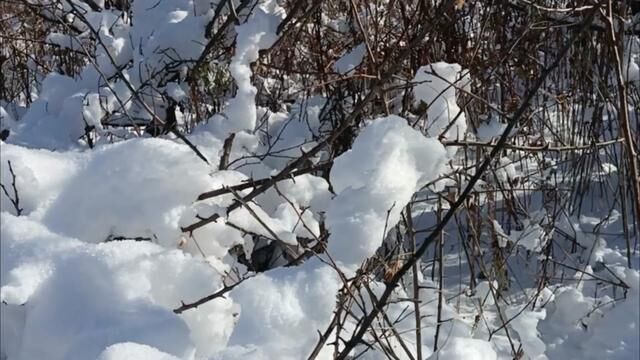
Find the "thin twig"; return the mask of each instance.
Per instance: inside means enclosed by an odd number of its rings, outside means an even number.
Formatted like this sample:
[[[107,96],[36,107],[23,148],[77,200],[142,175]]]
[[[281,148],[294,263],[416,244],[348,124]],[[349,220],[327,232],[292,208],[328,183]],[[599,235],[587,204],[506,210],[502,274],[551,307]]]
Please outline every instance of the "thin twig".
[[[20,200],[19,195],[16,184],[16,177],[10,160],[7,160],[8,165],[9,169],[12,179],[12,183],[11,183],[13,190],[14,195],[13,198],[10,196],[5,186],[0,182],[0,186],[6,196],[10,201],[14,207],[16,211],[16,215],[19,216],[22,214],[23,210],[20,206]]]

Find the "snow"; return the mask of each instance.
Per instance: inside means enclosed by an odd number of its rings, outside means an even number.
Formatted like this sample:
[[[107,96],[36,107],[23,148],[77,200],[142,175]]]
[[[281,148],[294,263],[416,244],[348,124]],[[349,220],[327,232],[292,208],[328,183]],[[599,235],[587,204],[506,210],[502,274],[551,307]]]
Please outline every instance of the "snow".
[[[129,342],[125,342],[112,345],[106,348],[97,359],[100,360],[123,360],[127,359],[150,360],[178,360],[179,358],[158,350],[158,349],[145,345]]]
[[[77,175],[60,192],[57,198],[43,214],[43,222],[54,231],[86,241],[97,242],[104,241],[110,236],[136,237],[141,236],[155,239],[166,246],[177,245],[181,233],[178,224],[182,212],[200,193],[210,189],[209,173],[211,169],[203,162],[185,145],[162,139],[135,139],[135,140],[104,146],[91,153],[91,157]],[[169,177],[173,178],[172,182],[165,181]],[[172,177],[172,173],[183,175]],[[111,205],[105,207],[105,202]]]
[[[221,109],[184,133],[210,162],[203,162],[186,143],[170,134],[157,137],[107,125],[112,120],[164,118],[169,103],[180,103],[179,125],[187,124],[198,85],[186,78],[209,40],[204,33],[218,3],[210,0],[134,0],[128,13],[106,8],[96,12],[84,2],[63,2],[51,12],[82,32],[71,38],[63,27],[52,29],[43,40],[58,47],[95,54],[90,61],[77,63],[77,75],[35,71],[32,98],[0,99],[0,130],[11,130],[7,141],[0,141],[0,181],[7,191],[0,194],[0,360],[62,359],[141,360],[202,359],[301,359],[309,355],[341,304],[341,333],[332,330],[317,359],[330,359],[352,335],[359,316],[373,307],[373,301],[362,289],[364,283],[376,297],[387,288],[379,273],[360,277],[360,295],[345,301],[360,267],[384,251],[393,229],[403,229],[402,210],[415,199],[414,220],[420,243],[434,225],[434,198],[440,199],[446,186],[459,189],[468,181],[457,156],[458,148],[442,143],[472,139],[490,143],[507,127],[497,114],[482,114],[476,134],[470,134],[459,95],[472,90],[470,74],[458,64],[441,62],[419,66],[413,77],[400,81],[411,86],[415,107],[425,114],[374,115],[359,122],[351,147],[334,159],[328,174],[315,171],[279,181],[275,186],[230,211],[253,187],[198,201],[201,194],[271,177],[325,138],[333,125],[326,115],[337,100],[347,113],[356,99],[337,99],[328,91],[307,90],[317,80],[310,74],[284,76],[291,89],[278,88],[277,70],[256,68],[256,60],[278,40],[277,28],[286,17],[283,1],[261,0],[244,9],[219,45],[234,44],[232,52],[213,61],[234,80],[221,99]],[[559,190],[567,183],[552,183],[546,175],[562,169],[562,158],[545,158],[551,168],[529,168],[528,158],[514,161],[510,152],[502,152],[495,162],[497,167],[474,187],[482,223],[472,256],[493,262],[491,269],[474,269],[481,274],[466,273],[462,247],[469,222],[461,209],[445,230],[441,270],[431,248],[423,259],[414,295],[411,273],[394,289],[385,312],[400,333],[384,340],[402,358],[416,357],[418,347],[427,359],[509,359],[521,348],[524,359],[634,359],[640,354],[640,276],[637,251],[628,254],[621,234],[632,233],[629,215],[601,204],[606,196],[583,192],[592,210],[552,209],[534,192],[514,189],[510,198],[482,194],[489,186],[525,182],[527,187],[538,181]],[[326,57],[330,88],[347,79],[363,62],[368,50],[362,39],[341,41],[342,55]],[[282,246],[306,256],[297,263],[281,256],[263,272],[250,272],[247,262],[264,245]],[[639,41],[632,39],[622,55],[626,82],[638,82]],[[597,163],[588,180],[618,182],[622,172],[611,157]],[[385,359],[389,357],[369,332],[354,352],[366,350],[365,359]],[[321,11],[319,22],[344,35],[353,30],[347,19],[331,19],[331,12]],[[229,293],[181,312],[175,309],[232,286]],[[224,144],[234,134],[227,169],[218,168]],[[331,147],[309,158],[305,167],[331,160]],[[422,343],[416,343],[414,305],[422,314]],[[485,206],[506,207],[513,213],[501,218],[484,212]],[[216,213],[217,220],[190,232],[182,229]],[[288,102],[272,104],[263,98],[282,91]],[[387,335],[389,327],[377,318],[370,328]],[[502,265],[509,269],[510,278],[497,280],[494,272]],[[392,250],[400,265],[408,256],[405,248]],[[64,14],[74,5],[82,10],[84,19]],[[498,251],[507,256],[505,265],[490,257]],[[435,274],[438,268],[445,274],[442,292]],[[552,210],[568,214],[552,223]],[[404,354],[403,343],[409,344],[411,356]],[[36,8],[49,1],[31,0]],[[369,87],[368,79],[355,86]]]
[[[254,173],[270,177],[284,162],[275,161],[244,169],[219,171],[215,165],[223,141],[204,129],[189,136],[215,162],[210,166],[201,161],[187,146],[169,139],[147,138],[98,145],[90,151],[36,149],[12,143],[2,143],[2,184],[11,184],[7,160],[11,160],[24,213],[18,217],[6,196],[2,195],[0,281],[2,321],[0,354],[8,359],[128,359],[183,359],[206,358],[296,359],[309,353],[330,321],[342,282],[333,269],[315,255],[300,266],[276,268],[248,279],[225,296],[178,315],[172,311],[182,303],[193,302],[224,287],[234,262],[228,251],[238,244],[250,255],[254,244],[250,236],[228,225],[232,224],[268,238],[273,235],[244,207],[227,214],[226,209],[235,199],[232,193],[196,203],[199,193],[245,182]],[[606,219],[584,215],[568,225],[584,234],[577,242],[593,249],[585,259],[587,276],[575,276],[577,286],[551,286],[543,289],[534,307],[518,300],[507,306],[490,293],[500,287],[496,281],[479,283],[469,297],[462,297],[461,308],[445,302],[439,349],[430,359],[494,359],[506,357],[512,351],[504,331],[488,336],[500,323],[495,308],[498,302],[509,319],[509,333],[530,359],[583,357],[589,359],[629,359],[640,352],[635,340],[640,327],[638,308],[639,271],[626,268],[626,258],[605,239],[587,233],[597,226],[612,231],[621,223],[619,212]],[[347,274],[376,252],[388,230],[400,221],[400,212],[420,188],[444,172],[449,155],[440,142],[409,126],[406,120],[395,115],[366,121],[351,149],[336,159],[329,178],[336,195],[332,198],[325,179],[309,174],[280,182],[277,189],[292,202],[283,202],[274,188],[247,205],[283,242],[295,247],[298,237],[314,238],[320,235],[320,211],[326,211],[326,225],[331,235],[327,251]],[[514,245],[539,254],[550,235],[545,232],[545,212],[530,213],[521,230],[505,229],[497,219],[491,222],[504,250]],[[433,281],[421,279],[420,299],[425,321],[423,355],[431,355],[437,310],[437,291]],[[626,299],[615,301],[608,295],[594,296],[588,274],[627,284]],[[214,212],[221,215],[219,221],[185,235],[180,228]],[[256,144],[257,135],[239,132],[239,144]],[[473,325],[475,307],[482,303],[484,320]],[[413,333],[410,316],[397,325],[408,334]],[[333,347],[325,344],[318,358],[333,358]],[[400,304],[389,307],[388,314],[402,315],[406,306]],[[116,236],[145,238],[150,241],[109,241]],[[291,135],[303,134],[303,127],[291,126]],[[505,177],[515,176],[505,158]],[[378,294],[383,285],[373,280],[370,285]],[[410,297],[399,289],[395,299]],[[371,358],[385,358],[382,353],[372,352]],[[242,153],[242,145],[234,150],[237,157]],[[345,335],[353,325],[347,323]],[[391,345],[401,351],[397,341]]]
[[[42,85],[40,96],[32,105],[16,127],[15,142],[24,144],[28,143],[30,146],[51,149],[69,148],[77,144],[78,139],[83,135],[86,124],[83,117],[85,104],[84,98],[87,94],[81,89],[79,84],[71,78],[63,75],[52,73],[47,76]]]
[[[251,83],[252,72],[250,66],[258,57],[260,50],[268,48],[277,40],[276,31],[278,25],[284,16],[284,10],[272,1],[268,1],[255,11],[248,22],[236,27],[237,36],[235,54],[229,66],[229,70],[236,83],[238,89],[235,97],[230,100],[225,108],[226,119],[220,116],[214,117],[214,121],[222,122],[223,129],[229,132],[234,132],[242,130],[254,130],[257,119],[255,97],[257,89]]]
[[[3,106],[0,106],[0,130],[8,129],[12,128],[15,124],[15,120],[7,111]]]
[[[545,245],[547,236],[545,230],[537,223],[533,222],[526,218],[523,222],[523,230],[519,231],[513,230],[510,236],[510,241],[531,251],[540,252]]]
[[[230,299],[222,299],[209,303],[179,317],[170,310],[180,305],[181,300],[191,301],[215,291],[221,284],[221,276],[204,262],[196,260],[179,250],[166,250],[155,244],[131,241],[91,244],[53,233],[35,221],[2,213],[2,287],[0,292],[3,303],[3,312],[17,316],[15,312],[25,311],[24,322],[3,323],[3,332],[17,332],[16,327],[23,327],[24,338],[33,339],[21,343],[3,344],[3,352],[25,359],[46,357],[52,359],[78,359],[95,358],[106,347],[117,342],[130,341],[148,345],[181,358],[195,351],[202,356],[219,351],[228,338],[234,321],[235,306]]]
[[[333,65],[334,70],[340,74],[345,75],[351,73],[356,67],[360,65],[366,53],[366,44],[362,43],[354,47],[348,51],[336,61]]]
[[[442,135],[446,140],[459,140],[463,139],[467,130],[466,117],[456,102],[456,89],[467,90],[469,85],[468,72],[464,70],[457,64],[439,62],[421,67],[417,71],[413,81],[416,101],[421,101],[428,106],[425,128],[428,135],[437,138]]]
[[[630,39],[630,40],[623,55],[622,64],[622,75],[624,79],[628,82],[636,82],[640,81],[640,39],[636,37]]]
[[[266,113],[268,124],[268,130],[261,142],[265,144],[261,150],[265,152],[273,152],[279,155],[265,158],[265,164],[274,168],[280,168],[286,164],[289,158],[301,156],[303,151],[307,151],[316,144],[312,136],[318,132],[319,123],[317,115],[325,101],[325,98],[317,97],[308,101],[303,104],[295,104],[294,109],[288,113],[282,112],[273,113],[264,109],[260,109]],[[278,139],[275,143],[273,139]],[[311,159],[315,161],[319,159]]]
[[[498,360],[497,355],[489,342],[481,340],[456,337],[449,340],[443,348],[429,357],[428,360],[458,360],[462,359],[475,360]]]
[[[502,123],[495,118],[497,117],[492,117],[488,122],[484,122],[477,128],[477,132],[476,137],[481,141],[489,141],[500,136],[505,130],[507,125],[506,123]]]
[[[626,300],[622,302],[615,302],[607,296],[598,299],[585,295],[586,289],[581,288],[563,287],[559,289],[558,293],[550,303],[547,318],[538,327],[547,346],[547,354],[549,358],[563,357],[578,350],[585,359],[628,359],[635,358],[640,352],[640,345],[638,341],[638,327],[640,323],[640,310],[637,305],[640,300],[638,296],[638,290],[640,286],[640,278],[637,270],[626,269],[622,266],[614,266],[622,270],[620,274],[622,279],[631,287],[626,294]]]
[[[509,324],[518,335],[524,351],[530,359],[542,359],[546,358],[544,354],[546,350],[546,344],[540,339],[540,335],[537,329],[539,321],[546,319],[546,310],[542,309],[539,311],[530,311],[524,308],[520,309],[516,308],[510,308],[505,314],[514,320]]]
[[[282,268],[259,275],[234,290],[234,299],[241,307],[240,319],[231,337],[224,358],[229,359],[245,358],[260,359],[298,359],[307,355],[318,340],[317,330],[327,328],[336,302],[336,294],[341,284],[336,273],[315,258],[297,268]]]
[[[328,191],[329,185],[323,178],[309,174],[305,174],[295,178],[295,180],[288,179],[278,183],[278,191],[290,200],[299,206],[306,207],[310,207],[312,211],[317,212],[325,210],[331,200],[331,193]],[[281,199],[278,193],[273,189],[261,196],[259,201],[265,209],[276,209],[282,206]]]
[[[58,196],[58,192],[81,167],[85,157],[82,153],[70,152],[63,154],[46,150],[31,150],[23,147],[1,142],[0,147],[2,154],[2,164],[0,164],[0,178],[2,183],[9,187],[12,181],[9,165],[9,161],[16,177],[16,185],[20,199],[20,203],[24,214],[28,214],[51,202]],[[15,210],[3,191],[0,197],[0,206],[3,211],[8,211],[15,214]],[[9,189],[9,194],[13,196],[13,189]]]
[[[401,211],[410,200],[412,195],[427,183],[437,177],[446,159],[444,147],[436,140],[427,138],[409,126],[403,118],[392,116],[372,120],[361,132],[354,142],[352,149],[335,159],[331,174],[331,183],[337,196],[331,203],[327,215],[327,226],[334,235],[328,250],[335,259],[349,265],[357,265],[373,254],[381,244],[386,235],[385,230],[389,230],[399,221]]]
[[[174,82],[171,82],[167,84],[166,89],[168,95],[174,100],[178,102],[179,102],[187,98],[186,92],[184,91],[180,85]]]
[[[62,48],[71,49],[71,50],[80,51],[82,48],[79,43],[78,39],[72,36],[65,34],[56,32],[52,32],[47,35],[45,42],[56,45]]]

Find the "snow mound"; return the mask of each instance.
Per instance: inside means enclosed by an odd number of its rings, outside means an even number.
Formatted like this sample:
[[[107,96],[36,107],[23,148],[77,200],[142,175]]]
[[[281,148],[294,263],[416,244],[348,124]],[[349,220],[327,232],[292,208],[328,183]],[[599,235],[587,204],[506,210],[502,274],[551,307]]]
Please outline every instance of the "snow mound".
[[[183,358],[195,353],[199,356],[210,356],[224,347],[234,325],[235,306],[230,298],[216,300],[178,316],[172,310],[180,305],[181,301],[190,302],[214,292],[222,286],[221,276],[204,261],[198,261],[179,250],[165,250],[158,245],[147,242],[122,241],[94,245],[53,233],[38,223],[24,217],[16,217],[2,212],[1,260],[2,264],[0,296],[3,303],[2,333],[25,341],[2,342],[1,353],[13,359],[95,359],[108,345],[129,341],[151,346],[174,356]],[[5,323],[5,315],[12,320]]]
[[[167,140],[150,138],[132,140],[102,147],[93,152],[85,167],[66,185],[57,198],[44,214],[43,221],[50,229],[64,235],[91,242],[105,241],[110,237],[144,237],[169,247],[176,247],[181,233],[178,224],[182,212],[201,193],[210,189],[209,167],[203,162],[186,146]]]
[[[332,235],[329,243],[328,252],[337,260],[347,264],[358,264],[375,253],[385,236],[385,229],[390,229],[399,221],[401,212],[416,191],[438,176],[446,159],[445,149],[438,141],[425,137],[407,124],[406,120],[397,116],[389,116],[371,121],[362,131],[354,142],[352,149],[335,159],[331,174],[331,182],[338,196],[331,202],[327,216],[327,224]]]
[[[251,279],[234,290],[234,299],[241,307],[240,319],[229,342],[229,347],[225,352],[225,359],[249,358],[254,359],[298,359],[306,357],[318,340],[318,330],[323,331],[329,323],[336,303],[336,296],[341,284],[336,273],[316,259],[312,259],[299,267],[275,269]]]
[[[18,194],[23,215],[29,214],[46,206],[55,199],[59,191],[68,181],[79,170],[86,158],[84,154],[77,152],[69,152],[63,153],[32,149],[1,142],[0,147],[2,158],[0,165],[0,179],[12,198],[14,197],[11,171],[12,169],[16,177],[15,184]],[[16,214],[14,207],[3,191],[0,196],[1,210]]]

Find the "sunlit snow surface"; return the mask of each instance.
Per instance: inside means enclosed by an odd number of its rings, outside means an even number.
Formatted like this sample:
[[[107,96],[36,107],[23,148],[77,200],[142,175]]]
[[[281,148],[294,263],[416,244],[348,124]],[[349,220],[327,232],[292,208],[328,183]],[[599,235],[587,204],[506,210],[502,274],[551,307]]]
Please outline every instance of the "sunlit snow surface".
[[[241,233],[218,222],[193,233],[208,259],[190,242],[182,250],[177,248],[181,238],[180,225],[194,220],[194,214],[221,210],[233,200],[229,194],[200,205],[192,202],[200,192],[242,182],[246,175],[233,171],[215,172],[185,147],[171,140],[141,139],[103,146],[91,151],[47,151],[2,143],[2,183],[11,183],[6,160],[12,161],[25,212],[19,218],[3,194],[1,247],[2,355],[9,359],[125,359],[130,356],[153,359],[188,358],[297,359],[311,350],[330,320],[341,281],[328,265],[312,258],[301,266],[275,269],[248,280],[226,296],[177,316],[171,311],[183,302],[193,301],[222,288],[222,274],[228,267],[227,249],[246,240]],[[332,233],[329,250],[348,272],[373,253],[383,238],[384,222],[394,223],[413,192],[439,172],[447,156],[441,144],[412,130],[402,118],[392,117],[370,120],[350,151],[337,158],[332,177],[336,197],[329,199],[322,179],[310,177],[284,182],[279,188],[297,202],[327,211],[327,225]],[[603,263],[630,287],[625,300],[614,303],[608,295],[594,297],[591,281],[544,289],[535,307],[514,301],[503,309],[505,316],[521,315],[510,323],[510,333],[531,358],[558,358],[629,359],[638,354],[638,272],[625,266],[626,258],[604,240],[586,233],[579,242],[594,248],[587,272]],[[449,321],[442,326],[438,359],[482,359],[509,358],[511,349],[504,332],[495,333],[489,343],[489,329],[499,326],[488,283],[480,283],[473,296],[463,295],[459,308],[445,302],[442,313]],[[420,296],[423,301],[423,355],[432,354],[437,297],[433,282],[424,278]],[[294,229],[295,217],[277,202],[277,195],[265,195],[257,208],[275,229],[309,235],[303,228]],[[504,239],[534,252],[539,245],[538,225],[533,224]],[[118,241],[103,243],[111,235],[152,237],[154,242]],[[245,211],[230,217],[259,232],[259,227]],[[486,302],[485,320],[474,325],[478,301]],[[571,226],[587,231],[596,220],[587,216]],[[398,325],[407,330],[406,341],[413,342],[411,316]],[[387,312],[400,315],[405,305],[393,304]],[[334,350],[328,346],[320,354],[330,359]],[[607,226],[614,230],[620,220],[612,217]],[[370,358],[385,358],[381,353],[370,352]],[[456,277],[457,265],[445,269]],[[409,296],[398,289],[398,298]],[[381,283],[373,291],[382,291]]]
[[[155,80],[148,76],[174,56],[190,61],[198,58],[205,44],[204,27],[213,15],[210,1],[179,1],[135,0],[132,11],[136,26],[125,24],[114,13],[87,11],[88,21],[98,27],[105,48],[96,48],[96,61],[105,76],[116,79],[106,88],[93,66],[85,67],[76,79],[54,73],[46,76],[36,100],[19,115],[0,106],[0,125],[13,131],[7,143],[1,142],[1,180],[11,194],[14,170],[22,212],[20,216],[6,195],[1,193],[0,282],[1,317],[0,360],[50,359],[151,360],[190,359],[306,359],[331,320],[343,281],[333,269],[327,256],[314,257],[298,266],[276,268],[253,276],[224,296],[177,315],[172,310],[223,288],[225,274],[235,263],[228,251],[238,245],[250,254],[254,241],[237,227],[265,237],[272,237],[265,224],[288,246],[297,243],[297,237],[314,238],[320,234],[320,218],[325,216],[329,237],[328,254],[347,275],[374,254],[414,193],[449,170],[456,152],[439,141],[463,140],[469,133],[465,116],[456,102],[456,92],[468,90],[468,75],[459,65],[440,62],[419,67],[415,75],[414,100],[429,105],[424,122],[413,128],[406,119],[396,116],[366,119],[351,149],[336,158],[330,176],[333,194],[326,179],[308,174],[284,181],[229,215],[225,210],[236,198],[230,193],[196,203],[198,194],[273,175],[316,143],[325,98],[318,96],[276,112],[256,106],[256,89],[250,64],[277,40],[276,28],[286,15],[275,1],[264,1],[251,18],[234,29],[238,36],[229,72],[239,88],[222,113],[214,116],[187,136],[211,162],[208,166],[183,142],[168,138],[138,138],[113,143],[100,135],[93,150],[79,140],[89,124],[101,135],[104,113],[124,110],[146,116],[131,100],[122,110],[115,97],[126,98],[131,94],[108,59],[113,56],[116,65],[134,64],[122,71],[134,88]],[[474,291],[464,288],[469,275],[461,271],[460,249],[448,244],[444,272],[448,279],[437,353],[433,351],[438,308],[437,283],[421,275],[419,297],[423,323],[421,351],[427,359],[474,360],[512,359],[512,350],[521,346],[527,359],[635,359],[640,355],[640,279],[637,254],[632,256],[633,269],[627,268],[622,248],[612,239],[591,234],[600,217],[567,218],[563,229],[577,233],[577,242],[588,250],[582,263],[586,276],[568,270],[564,284],[538,288],[530,283],[498,309],[491,294],[498,283],[481,281]],[[496,220],[493,225],[502,246],[512,242],[517,250],[517,271],[534,274],[538,253],[547,239],[536,213],[519,230],[505,231]],[[386,311],[391,318],[404,318],[396,325],[412,352],[416,350],[413,316],[406,316],[407,302],[392,301]],[[365,44],[357,44],[337,59],[333,70],[348,76],[366,57]],[[261,133],[253,131],[263,114],[270,134],[282,138],[271,150],[281,154],[258,162],[239,159],[267,151]],[[228,171],[217,170],[224,140],[232,133],[236,133],[230,156],[238,161]],[[589,274],[630,286],[627,291],[600,293]],[[505,125],[491,120],[478,129],[478,139],[487,141],[500,135]],[[194,231],[188,240],[180,228],[217,213],[221,219]],[[513,179],[521,170],[502,157],[496,176],[502,180]],[[81,44],[60,33],[51,33],[46,41],[76,50]],[[188,96],[179,83],[169,82],[164,89],[176,102]],[[425,207],[415,220],[419,228],[434,224],[434,213]],[[622,225],[618,215],[603,224],[605,231],[619,232]],[[638,79],[637,63],[629,61],[627,80]],[[331,359],[335,348],[329,344],[321,349],[319,359]],[[409,358],[393,336],[389,344],[401,358]],[[385,284],[370,280],[371,291],[379,297]],[[380,350],[371,348],[365,359],[386,359]],[[412,298],[398,286],[391,300]],[[355,324],[347,322],[341,335],[347,339]],[[604,164],[602,176],[617,173],[611,164]],[[627,58],[636,60],[638,43],[634,43]],[[505,332],[500,317],[513,318]],[[305,209],[301,226],[297,211]],[[362,315],[356,306],[349,310]],[[455,226],[445,230],[454,235]]]

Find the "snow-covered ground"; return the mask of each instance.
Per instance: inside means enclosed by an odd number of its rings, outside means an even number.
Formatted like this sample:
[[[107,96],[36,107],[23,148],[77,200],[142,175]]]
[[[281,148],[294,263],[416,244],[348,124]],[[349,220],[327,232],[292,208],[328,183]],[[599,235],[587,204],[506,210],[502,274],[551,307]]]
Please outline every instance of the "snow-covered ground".
[[[234,200],[229,194],[205,202],[193,202],[201,192],[239,183],[247,177],[238,171],[217,171],[200,160],[188,147],[173,140],[148,138],[101,145],[92,150],[53,151],[2,142],[2,184],[12,184],[11,163],[22,211],[18,217],[12,203],[3,195],[1,244],[2,356],[7,359],[139,359],[202,358],[299,359],[308,355],[331,318],[342,281],[327,263],[313,257],[300,266],[273,269],[250,278],[226,295],[177,315],[172,310],[220,290],[233,276],[228,273],[234,263],[227,251],[235,245],[251,246],[251,238],[219,221],[196,231],[188,240],[179,228],[195,220],[195,214],[220,212]],[[585,231],[578,238],[587,257],[575,267],[583,267],[585,274],[567,269],[565,281],[537,290],[534,284],[526,284],[495,306],[490,283],[482,281],[473,292],[466,288],[461,270],[460,249],[449,247],[445,271],[448,286],[442,311],[441,350],[434,359],[481,359],[510,358],[512,349],[521,346],[527,358],[633,359],[639,352],[639,290],[638,255],[634,255],[634,269],[627,268],[623,249]],[[294,201],[327,211],[327,225],[332,230],[328,251],[341,268],[348,272],[374,253],[382,241],[385,222],[398,223],[401,210],[418,188],[435,177],[447,155],[442,145],[419,134],[398,117],[375,119],[363,130],[350,151],[336,159],[331,178],[337,196],[330,198],[323,180],[310,175],[278,186]],[[295,239],[296,234],[310,236],[287,204],[273,205],[277,195],[264,196],[254,207],[282,239]],[[436,284],[430,278],[422,279],[423,355],[432,353],[438,300]],[[542,235],[533,225],[519,233],[514,231],[504,240],[519,244],[519,271],[535,272],[536,254],[524,255],[525,251],[538,251]],[[415,343],[413,317],[400,315],[408,309],[403,302],[390,306],[389,316],[403,318],[397,326],[408,343]],[[247,211],[238,210],[226,220],[261,233],[266,233]],[[577,230],[588,229],[593,220],[587,217],[571,225]],[[612,219],[603,230],[618,231],[620,219]],[[331,359],[334,348],[327,346],[321,355]],[[317,232],[317,222],[309,216],[309,230]],[[505,319],[513,318],[506,330],[497,330]],[[381,291],[383,285],[372,281],[373,291]],[[195,133],[194,142],[203,141],[204,133]],[[384,354],[372,352],[366,356],[384,358]],[[409,297],[399,288],[396,298]],[[628,287],[606,285],[601,279]]]
[[[8,359],[134,359],[207,358],[302,359],[314,347],[318,335],[329,323],[341,282],[331,267],[313,258],[300,266],[274,269],[250,278],[227,295],[179,315],[171,310],[219,290],[223,286],[226,252],[232,245],[245,242],[241,234],[218,223],[194,235],[206,256],[179,248],[181,220],[190,215],[194,197],[218,183],[236,183],[243,177],[231,174],[210,176],[207,167],[184,146],[168,140],[142,139],[107,145],[92,151],[53,152],[2,143],[2,184],[10,183],[7,160],[13,164],[24,214],[16,217],[10,203],[3,197],[1,245],[2,356]],[[585,275],[566,273],[576,280],[542,289],[528,288],[501,306],[502,315],[510,318],[518,314],[509,325],[511,340],[521,344],[528,358],[631,359],[638,355],[639,271],[626,268],[626,257],[602,239],[584,234],[581,242],[594,251]],[[336,163],[340,176],[334,184],[339,195],[330,202],[328,223],[336,232],[328,250],[347,267],[366,258],[380,243],[386,203],[364,195],[368,191],[377,191],[404,202],[420,181],[420,164],[413,170],[397,162],[395,167],[376,167],[362,161],[350,164],[361,149],[382,137],[393,144],[396,136],[412,137],[399,119],[383,119],[373,123],[357,140],[353,151]],[[509,358],[511,350],[506,331],[491,333],[501,322],[490,292],[490,283],[481,282],[474,293],[454,285],[445,291],[451,298],[444,304],[440,359],[478,359]],[[424,354],[431,353],[437,306],[437,286],[428,278],[420,295],[422,302]],[[427,151],[419,146],[433,146],[429,141],[417,139],[416,149],[393,147],[388,154],[402,158]],[[374,171],[370,178],[389,176],[387,181],[357,185],[349,176],[362,171]],[[456,251],[452,251],[444,274],[460,277]],[[412,316],[400,323],[408,342],[414,342]],[[149,236],[153,241],[106,241],[110,236]],[[630,286],[613,291],[594,280],[602,278]],[[397,304],[388,313],[400,314],[407,305]],[[382,215],[365,202],[370,199],[381,206]],[[274,218],[285,229],[292,229],[284,218]],[[384,159],[369,158],[370,164],[384,164]],[[365,190],[385,184],[383,190]],[[325,355],[330,358],[333,350],[328,346]]]
[[[95,63],[87,64],[76,77],[47,73],[31,104],[0,102],[1,128],[11,130],[7,141],[0,141],[1,164],[0,305],[1,313],[0,360],[253,359],[307,359],[332,321],[338,304],[353,317],[329,332],[316,358],[329,360],[344,346],[336,338],[349,339],[357,325],[354,319],[366,314],[385,289],[383,277],[370,274],[351,303],[343,301],[356,275],[404,223],[408,204],[413,210],[415,229],[426,229],[436,223],[436,203],[429,196],[446,192],[461,167],[459,147],[445,145],[468,138],[487,141],[500,136],[506,125],[488,121],[473,134],[458,103],[456,87],[469,92],[470,76],[460,65],[438,62],[421,66],[413,77],[415,102],[429,104],[425,117],[390,115],[364,119],[350,149],[333,159],[328,179],[312,172],[286,178],[249,201],[241,201],[256,187],[233,190],[229,188],[276,175],[293,159],[304,156],[322,141],[321,113],[329,99],[319,94],[276,110],[258,106],[252,63],[278,40],[278,26],[288,14],[276,1],[261,1],[246,21],[235,26],[235,49],[227,68],[238,90],[225,101],[224,111],[195,126],[181,139],[171,134],[156,137],[103,125],[107,117],[131,112],[146,121],[167,110],[161,96],[141,89],[160,88],[175,103],[187,98],[186,64],[170,82],[154,73],[178,56],[187,63],[197,60],[205,47],[204,28],[214,14],[209,1],[134,0],[132,15],[146,20],[130,23],[114,11],[94,11],[84,3],[67,2],[68,6],[83,6],[87,17],[67,19],[87,35],[94,26],[101,44],[94,44]],[[495,234],[499,248],[508,253],[509,287],[470,273],[460,230],[467,220],[457,219],[445,227],[442,266],[434,259],[434,247],[421,260],[417,286],[409,273],[392,294],[383,319],[371,325],[377,334],[385,334],[384,342],[368,332],[363,339],[374,344],[362,358],[387,359],[392,351],[400,359],[416,359],[418,346],[426,360],[512,359],[516,353],[527,359],[637,359],[640,355],[640,262],[637,243],[626,244],[621,234],[634,228],[616,210],[604,212],[614,191],[585,193],[597,205],[581,216],[562,216],[555,229],[572,234],[574,243],[557,241],[547,225],[548,214],[539,199],[523,190],[530,185],[566,186],[561,164],[539,169],[536,162],[515,162],[517,151],[501,155],[494,175],[498,184],[522,178],[513,193],[528,199],[536,211],[526,214],[520,228],[503,228],[505,222],[494,219],[482,235]],[[341,76],[350,76],[368,54],[365,44],[358,43],[338,57],[332,68]],[[263,271],[251,271],[245,260],[273,243],[281,254]],[[46,41],[78,51],[89,44],[53,31]],[[590,176],[619,181],[615,166],[607,163]],[[479,204],[507,201],[500,193],[491,199],[482,194],[484,179],[476,187]],[[323,246],[327,248],[297,263],[287,257],[304,255],[303,247]],[[308,167],[325,162],[329,152],[319,151],[307,159]],[[420,311],[421,344],[416,339],[415,303]],[[219,291],[223,294],[196,306],[188,305]],[[476,249],[482,259],[490,245],[484,243]],[[224,190],[217,196],[197,198],[212,190]],[[92,142],[85,137],[86,128],[92,127]],[[553,183],[547,175],[550,171],[559,171]],[[368,348],[359,343],[353,356]],[[185,229],[211,218],[207,225]],[[226,153],[229,166],[219,166]],[[178,123],[186,128],[184,112]],[[636,82],[636,72],[627,77]]]

